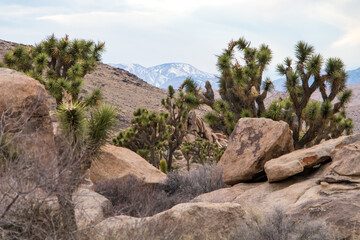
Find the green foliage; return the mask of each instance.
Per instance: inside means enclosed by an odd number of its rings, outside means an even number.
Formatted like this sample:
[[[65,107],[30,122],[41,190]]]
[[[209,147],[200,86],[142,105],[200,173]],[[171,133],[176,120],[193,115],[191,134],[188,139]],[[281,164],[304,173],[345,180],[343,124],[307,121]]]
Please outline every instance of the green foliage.
[[[162,112],[163,113],[150,112],[145,109],[139,108],[133,113],[134,117],[131,122],[131,127],[123,131],[119,132],[118,136],[113,139],[113,143],[118,146],[126,147],[136,152],[140,155],[146,159],[152,164],[158,168],[161,154],[164,150],[167,144],[168,139],[170,138],[171,128],[167,123],[170,114]]]
[[[85,106],[81,103],[77,102],[70,102],[68,103],[64,103],[59,106],[57,112],[57,117],[59,121],[61,129],[63,133],[64,134],[68,136],[74,136],[75,140],[80,138],[84,134],[86,126]]]
[[[115,118],[116,112],[113,106],[107,104],[103,104],[90,113],[90,118],[86,121],[88,121],[88,147],[92,153],[97,153],[101,146],[105,145],[106,141],[110,138],[111,131],[115,123]]]
[[[252,116],[252,115],[251,111],[247,109],[243,109],[240,115],[241,118],[251,118]]]
[[[52,35],[34,47],[20,45],[5,54],[4,62],[7,67],[24,72],[38,80],[45,85],[50,94],[56,99],[58,107],[62,103],[66,94],[68,94],[72,97],[72,101],[78,101],[78,97],[83,83],[83,79],[86,74],[94,70],[100,59],[101,54],[104,50],[104,43],[100,43],[96,44],[92,41],[80,40],[69,40],[67,34],[64,38],[58,39]]]
[[[221,74],[219,81],[220,88],[219,91],[223,102],[216,101],[213,105],[208,104],[213,108],[213,112],[207,115],[205,119],[210,125],[213,128],[224,131],[224,125],[227,133],[231,133],[238,119],[242,117],[259,117],[263,115],[265,111],[264,99],[266,98],[267,92],[272,90],[273,85],[269,77],[263,82],[263,72],[269,64],[272,58],[272,53],[270,49],[267,45],[263,44],[258,48],[252,48],[247,40],[241,38],[237,41],[231,41],[228,46],[218,58],[217,66]],[[241,58],[235,58],[240,54]],[[226,103],[226,105],[221,102]]]
[[[102,93],[100,89],[96,88],[91,93],[86,95],[84,100],[86,105],[89,106],[94,106],[99,105],[103,98]]]
[[[315,122],[313,121],[317,120],[320,115],[320,111],[322,107],[321,103],[318,101],[313,101],[308,103],[304,110],[305,114],[305,119],[310,122]]]
[[[346,119],[345,106],[350,100],[353,92],[345,87],[347,77],[343,62],[337,58],[331,58],[325,61],[320,54],[315,54],[313,47],[301,41],[296,44],[295,51],[296,62],[294,67],[290,58],[286,58],[283,64],[277,65],[277,71],[286,77],[286,88],[289,94],[290,105],[285,106],[276,102],[272,103],[264,116],[269,117],[275,120],[283,120],[288,122],[293,132],[293,137],[295,148],[301,148],[319,143],[322,140],[340,136],[344,132],[351,133],[353,126],[351,119]],[[321,93],[322,101],[311,101],[311,96],[317,89]],[[320,73],[325,62],[325,74]],[[333,103],[336,97],[338,97],[338,102]]]
[[[187,161],[187,167],[189,172],[190,168],[190,161],[198,163],[200,163],[203,165],[206,163],[216,163],[218,162],[225,151],[227,147],[219,147],[216,143],[212,143],[209,141],[202,138],[195,138],[197,139],[193,142],[189,142],[189,141],[184,142],[182,147],[181,150]]]
[[[229,105],[227,101],[220,99],[219,99],[214,102],[213,109],[213,111],[207,113],[204,117],[205,122],[207,122],[210,126],[210,127],[214,129],[218,129],[229,134],[232,132],[238,119],[235,114],[231,111]],[[246,112],[243,113],[246,114]]]
[[[167,163],[165,159],[161,159],[160,162],[160,169],[163,173],[167,174]]]
[[[62,133],[72,141],[72,144],[75,149],[85,147],[86,151],[81,164],[81,170],[84,171],[90,167],[93,159],[99,151],[102,146],[106,144],[106,142],[111,135],[111,131],[114,125],[116,112],[112,106],[106,104],[90,109],[82,102],[64,102],[57,108],[57,115]],[[89,110],[89,117],[87,117],[86,110]]]

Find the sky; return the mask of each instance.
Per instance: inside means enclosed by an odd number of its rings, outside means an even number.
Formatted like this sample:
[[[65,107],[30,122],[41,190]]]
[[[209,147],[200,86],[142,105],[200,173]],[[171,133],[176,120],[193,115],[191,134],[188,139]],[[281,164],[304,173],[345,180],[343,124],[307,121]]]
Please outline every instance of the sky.
[[[53,33],[59,38],[67,34],[72,38],[84,39],[105,42],[106,50],[102,58],[103,63],[136,63],[148,67],[165,63],[178,62],[188,63],[204,71],[217,74],[216,63],[217,57],[232,39],[244,37],[251,42],[251,46],[256,47],[265,42],[273,51],[273,59],[266,73],[269,77],[278,78],[274,68],[286,57],[293,57],[295,45],[300,39],[314,46],[316,51],[326,57],[340,57],[344,62],[348,70],[360,67],[360,0],[354,0],[202,0],[59,0],[55,1],[43,0],[0,0],[0,39],[26,44],[34,44],[40,42]]]

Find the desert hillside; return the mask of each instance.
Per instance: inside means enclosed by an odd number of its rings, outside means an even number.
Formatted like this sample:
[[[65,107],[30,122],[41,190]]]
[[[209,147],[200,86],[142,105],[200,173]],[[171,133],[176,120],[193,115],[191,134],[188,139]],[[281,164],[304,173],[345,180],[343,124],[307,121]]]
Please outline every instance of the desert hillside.
[[[145,82],[134,75],[124,70],[112,67],[105,64],[99,64],[96,70],[85,77],[85,91],[89,91],[95,88],[100,88],[106,101],[114,105],[118,108],[118,112],[117,118],[120,122],[120,126],[122,129],[128,127],[133,113],[137,108],[141,107],[153,110],[161,110],[161,99],[166,97],[166,91],[153,86]]]

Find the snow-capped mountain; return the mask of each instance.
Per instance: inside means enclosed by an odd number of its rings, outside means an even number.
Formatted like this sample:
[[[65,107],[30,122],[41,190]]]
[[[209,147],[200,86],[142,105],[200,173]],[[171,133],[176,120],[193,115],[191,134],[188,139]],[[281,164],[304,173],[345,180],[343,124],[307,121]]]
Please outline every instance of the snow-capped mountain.
[[[360,68],[356,68],[358,69],[350,70],[346,72],[348,76],[347,81],[347,85],[360,84]],[[285,78],[280,78],[273,81],[273,82],[275,89],[275,90],[280,91],[285,91]]]
[[[196,68],[189,64],[183,63],[167,63],[147,68],[138,64],[131,64],[127,65],[119,64],[108,64],[114,67],[121,68],[134,74],[148,83],[160,88],[166,88],[171,84],[174,88],[178,88],[181,84],[188,76],[194,79],[203,89],[206,81],[209,81],[214,89],[218,89],[217,83],[218,81],[214,74],[207,73]]]

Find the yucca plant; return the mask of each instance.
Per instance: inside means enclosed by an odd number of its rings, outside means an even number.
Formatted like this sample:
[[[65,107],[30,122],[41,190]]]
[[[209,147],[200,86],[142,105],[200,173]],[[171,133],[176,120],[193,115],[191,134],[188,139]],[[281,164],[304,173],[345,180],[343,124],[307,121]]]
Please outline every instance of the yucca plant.
[[[90,117],[87,120],[87,125],[88,129],[87,131],[88,147],[92,153],[97,153],[100,147],[104,145],[111,135],[111,130],[115,123],[115,118],[116,112],[113,106],[108,104],[104,104],[96,108],[90,113]]]
[[[86,146],[86,157],[83,161],[87,161],[81,164],[84,171],[91,166],[91,161],[103,145],[105,145],[110,135],[115,122],[115,117],[116,113],[114,108],[110,105],[104,104],[88,110],[86,106],[83,102],[68,102],[60,105],[57,111],[57,115],[62,133],[66,136],[71,139],[74,146]],[[86,114],[86,109],[90,112],[88,118]]]
[[[277,71],[286,77],[286,81],[285,86],[289,94],[289,98],[285,102],[277,101],[272,103],[267,111],[264,115],[275,120],[284,120],[288,122],[293,132],[293,137],[295,148],[298,149],[318,143],[322,140],[340,136],[344,131],[351,134],[353,125],[351,119],[346,118],[345,106],[350,100],[352,95],[352,91],[346,88],[346,83],[347,75],[345,71],[344,63],[338,58],[330,58],[324,62],[323,56],[315,53],[314,47],[300,40],[295,47],[295,62],[290,58],[285,58],[284,63],[277,66]],[[317,90],[321,93],[322,101],[312,101],[311,96]],[[322,71],[325,62],[325,68],[323,72]]]

